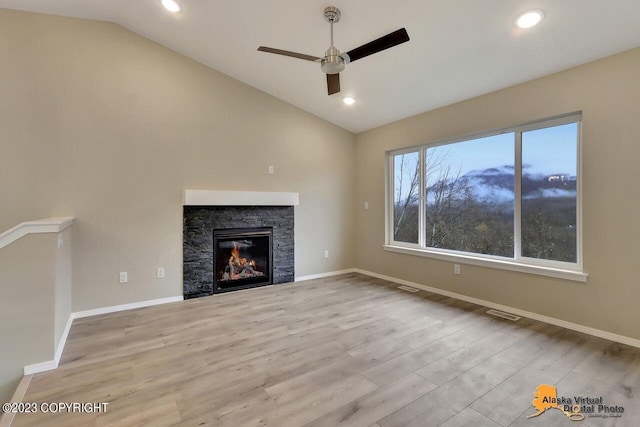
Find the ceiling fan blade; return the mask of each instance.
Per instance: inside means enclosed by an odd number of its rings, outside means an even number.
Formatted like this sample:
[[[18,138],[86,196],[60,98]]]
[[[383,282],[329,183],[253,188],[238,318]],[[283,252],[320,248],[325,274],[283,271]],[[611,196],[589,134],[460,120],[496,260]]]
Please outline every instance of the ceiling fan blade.
[[[402,28],[391,33],[363,45],[352,50],[347,53],[351,62],[379,52],[406,42],[410,40],[409,36],[405,28]]]
[[[331,95],[340,92],[340,82],[339,73],[335,74],[327,74],[327,85],[328,95]]]
[[[262,46],[261,46],[256,50],[263,52],[272,53],[296,58],[310,61],[315,62],[321,62],[322,58],[290,51],[278,49]]]

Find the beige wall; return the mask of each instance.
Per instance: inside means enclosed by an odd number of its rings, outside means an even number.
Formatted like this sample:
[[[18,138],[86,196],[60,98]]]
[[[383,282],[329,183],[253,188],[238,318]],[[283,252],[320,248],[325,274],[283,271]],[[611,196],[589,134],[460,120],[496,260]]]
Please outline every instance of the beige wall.
[[[636,175],[640,158],[640,49],[635,49],[593,63],[413,117],[358,135],[356,152],[357,162],[357,267],[383,274],[631,337],[640,339],[640,288],[638,281],[640,270],[638,243],[640,239],[640,224],[637,219],[640,208]],[[583,111],[584,267],[589,276],[587,284],[462,264],[462,275],[454,276],[452,263],[383,251],[384,235],[384,174],[386,150],[494,129],[579,110]],[[367,200],[371,208],[366,211],[359,207]]]
[[[53,360],[54,351],[54,302],[56,275],[57,234],[30,234],[0,250],[0,286],[1,290],[0,307],[0,402],[8,402],[23,374],[24,366]]]
[[[299,192],[301,204],[296,209],[296,276],[302,276],[352,267],[353,261],[354,136],[350,133],[110,23],[0,10],[0,112],[2,166],[0,170],[1,231],[27,220],[55,216],[74,216],[73,239],[73,311],[182,295],[182,190],[204,189]],[[129,284],[118,284],[118,271],[129,272]],[[156,267],[166,268],[166,279],[155,278]],[[267,175],[268,164],[275,167],[275,175]],[[328,261],[323,256],[325,248],[331,252]]]

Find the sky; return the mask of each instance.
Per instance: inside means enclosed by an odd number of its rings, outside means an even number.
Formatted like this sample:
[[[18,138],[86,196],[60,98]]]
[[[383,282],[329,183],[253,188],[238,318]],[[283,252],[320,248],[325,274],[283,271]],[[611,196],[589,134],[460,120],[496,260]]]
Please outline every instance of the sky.
[[[577,137],[577,123],[571,123],[564,125],[530,131],[523,133],[523,165],[525,165],[525,173],[550,175],[560,173],[576,175]],[[451,167],[452,172],[457,173],[459,169],[462,176],[472,170],[482,170],[490,168],[496,168],[507,165],[514,166],[514,133],[508,133],[478,139],[428,148],[426,156],[435,155],[443,156]]]
[[[525,172],[532,173],[541,173],[547,175],[559,173],[566,173],[573,176],[577,174],[576,166],[577,164],[577,143],[578,123],[571,123],[565,125],[531,131],[523,133],[523,165],[529,165]]]

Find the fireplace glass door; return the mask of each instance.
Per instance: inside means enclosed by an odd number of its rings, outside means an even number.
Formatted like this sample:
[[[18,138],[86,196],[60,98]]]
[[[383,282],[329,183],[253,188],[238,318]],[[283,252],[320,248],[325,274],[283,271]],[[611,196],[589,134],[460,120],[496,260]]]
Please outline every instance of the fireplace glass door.
[[[259,228],[225,229],[213,230],[214,258],[214,293],[217,293],[271,284],[272,280],[272,227]]]

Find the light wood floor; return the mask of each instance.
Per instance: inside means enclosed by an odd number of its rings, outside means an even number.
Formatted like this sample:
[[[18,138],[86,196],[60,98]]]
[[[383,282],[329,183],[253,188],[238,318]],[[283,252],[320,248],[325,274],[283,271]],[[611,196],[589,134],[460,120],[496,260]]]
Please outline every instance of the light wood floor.
[[[531,320],[507,321],[484,314],[487,308],[421,291],[414,294],[397,289],[395,284],[357,274],[237,292],[74,321],[59,369],[34,376],[24,402],[109,402],[106,414],[19,414],[13,426],[253,426],[447,426],[640,426],[640,350]],[[625,407],[621,419],[586,418],[576,424],[558,410],[550,410],[533,419],[525,418],[536,411],[531,404],[534,392],[540,384],[555,385],[561,396],[602,396],[606,404]]]

